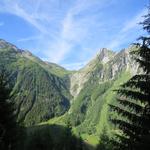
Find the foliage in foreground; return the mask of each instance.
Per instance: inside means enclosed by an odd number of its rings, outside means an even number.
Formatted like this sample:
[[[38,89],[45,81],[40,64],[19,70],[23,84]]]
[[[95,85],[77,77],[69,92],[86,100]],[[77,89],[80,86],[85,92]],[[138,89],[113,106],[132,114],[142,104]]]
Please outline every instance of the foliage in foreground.
[[[0,67],[0,112],[1,116],[0,121],[0,150],[21,150],[19,149],[26,150],[71,150],[69,149],[76,150],[81,150],[85,149],[85,144],[83,144],[82,138],[78,138],[73,135],[70,127],[69,126],[65,128],[65,127],[53,125],[54,126],[47,126],[49,125],[41,126],[24,128],[19,125],[16,120],[16,116],[14,113],[15,111],[13,102],[13,96],[15,95],[11,95],[12,89],[10,86],[9,77],[3,67]]]
[[[0,67],[0,115],[1,113],[0,122],[0,149],[2,150],[11,149],[9,150],[15,149],[15,148],[17,144],[17,129],[20,129],[17,126],[15,119],[13,104],[11,101],[11,90],[8,79],[7,74],[5,70],[1,65]]]
[[[110,105],[112,110],[116,112],[117,112],[118,116],[117,118],[111,118],[111,120],[116,126],[119,130],[120,132],[116,134],[116,138],[112,141],[113,143],[114,149],[123,150],[149,150],[150,148],[150,47],[150,38],[149,36],[147,37],[141,37],[140,39],[142,40],[142,44],[135,44],[140,48],[137,50],[132,52],[132,54],[135,60],[139,63],[139,67],[142,68],[142,72],[138,75],[133,76],[129,81],[121,86],[119,90],[117,90],[118,95],[117,99],[118,105]],[[150,33],[150,13],[148,13],[143,23],[144,29],[148,31],[148,36]]]
[[[24,150],[35,150],[33,149],[40,150],[85,150],[86,147],[81,138],[78,138],[73,135],[71,131],[71,128],[67,127],[64,127],[56,125],[50,125],[52,126],[47,125],[43,125],[41,126],[37,126],[29,128],[26,129],[27,133],[24,145]]]
[[[110,138],[108,134],[106,129],[104,128],[102,133],[100,137],[100,141],[96,148],[96,150],[111,150],[112,146],[110,140]]]

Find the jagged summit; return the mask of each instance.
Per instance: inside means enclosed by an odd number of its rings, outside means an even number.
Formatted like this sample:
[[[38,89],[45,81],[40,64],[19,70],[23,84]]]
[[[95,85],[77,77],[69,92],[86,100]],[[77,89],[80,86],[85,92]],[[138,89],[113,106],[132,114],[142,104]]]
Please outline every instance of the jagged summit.
[[[71,79],[71,83],[70,90],[72,95],[76,97],[84,87],[84,85],[88,80],[96,78],[94,79],[99,82],[99,83],[115,79],[120,73],[120,72],[127,71],[131,73],[132,74],[136,74],[138,67],[136,63],[135,63],[130,55],[130,51],[136,48],[132,46],[128,47],[130,48],[122,49],[122,50],[118,52],[114,52],[106,48],[102,48],[94,58],[85,66],[77,72],[72,75],[70,79]]]
[[[13,74],[12,85],[14,85],[13,92],[16,93],[14,100],[16,106],[17,118],[19,121],[23,121],[27,125],[34,125],[46,121],[55,123],[66,122],[69,120],[74,127],[77,133],[81,133],[93,135],[99,135],[103,129],[103,125],[107,125],[110,129],[108,120],[109,110],[108,104],[114,103],[115,96],[113,90],[117,89],[119,85],[126,81],[133,75],[137,73],[138,69],[138,65],[133,60],[129,53],[131,50],[135,50],[135,47],[130,47],[122,50],[118,52],[114,52],[106,48],[100,49],[96,56],[85,66],[81,69],[75,72],[71,72],[61,67],[56,64],[43,61],[31,53],[27,51],[21,50],[19,53],[17,47],[3,40],[0,40],[0,63],[4,64],[6,68],[10,69],[9,71]],[[54,120],[48,120],[53,118]]]
[[[95,64],[99,63],[103,63],[104,64],[108,62],[112,59],[113,59],[113,57],[118,53],[116,52],[115,52],[106,48],[101,48],[97,53],[89,62],[90,63],[85,64],[87,65],[80,69],[83,70],[88,70],[94,67],[95,65]]]
[[[17,94],[14,98],[14,102],[16,106],[17,117],[18,121],[22,121],[26,126],[35,125],[43,122],[46,123],[46,122],[54,124],[64,124],[69,121],[73,127],[74,131],[78,134],[86,135],[91,136],[100,135],[104,126],[108,126],[107,127],[111,133],[111,127],[108,119],[109,113],[109,109],[108,104],[114,104],[116,96],[114,92],[121,84],[125,82],[133,76],[139,72],[139,68],[136,62],[132,58],[129,51],[136,50],[136,46],[131,46],[125,49],[115,52],[106,48],[101,48],[92,60],[88,63],[80,70],[71,72],[60,66],[56,64],[44,61],[37,57],[29,51],[25,50],[20,50],[15,46],[3,40],[0,40],[0,63],[4,64],[9,70],[13,75],[12,82],[13,87],[14,85],[13,92]]]
[[[95,57],[93,58],[88,62],[90,63],[87,63],[82,69],[81,67],[81,71],[84,70],[82,71],[87,71],[87,72],[92,69],[94,69],[96,64],[103,63],[104,64],[111,60],[116,54],[116,53],[111,50],[110,50],[106,48],[101,48],[96,55],[97,56],[93,56]]]
[[[101,56],[110,55],[114,53],[116,53],[111,50],[106,48],[101,48],[98,53],[98,55],[103,55]]]
[[[116,53],[106,48],[102,48],[102,50],[101,48],[98,54],[97,53],[97,58],[104,63],[107,63],[115,54]]]

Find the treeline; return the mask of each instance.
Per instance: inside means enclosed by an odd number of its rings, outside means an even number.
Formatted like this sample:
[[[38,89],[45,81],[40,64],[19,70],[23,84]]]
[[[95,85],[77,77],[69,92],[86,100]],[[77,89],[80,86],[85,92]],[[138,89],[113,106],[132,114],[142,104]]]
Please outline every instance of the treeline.
[[[141,23],[139,23],[143,25],[143,29],[147,32],[146,36],[142,36],[139,38],[140,42],[134,44],[137,48],[137,50],[132,50],[131,55],[138,64],[140,69],[140,70],[139,74],[135,75],[128,81],[122,85],[121,84],[120,88],[115,90],[117,94],[116,100],[116,104],[110,104],[111,113],[112,112],[116,114],[110,117],[110,121],[115,125],[115,132],[111,138],[110,139],[104,131],[104,135],[101,136],[101,141],[99,145],[98,150],[150,150],[150,35],[150,5],[148,9],[148,14],[144,16],[145,20]]]
[[[71,130],[72,129],[68,127],[64,127],[57,125],[39,125],[41,126],[36,126],[27,128],[26,131],[26,135],[25,139],[24,146],[19,146],[24,150],[71,150],[69,149],[76,150],[85,150],[86,148],[86,146],[84,144],[82,139],[80,138],[78,138],[72,134]]]
[[[4,68],[5,67],[1,67],[0,70],[0,150],[85,150],[86,146],[81,138],[77,138],[72,132],[72,128],[68,125],[67,127],[64,127],[56,125],[42,125],[30,127],[24,127],[21,122],[19,124],[16,120],[15,110],[15,106],[13,102],[13,96],[15,96],[11,93],[12,89],[12,88],[10,84],[9,85],[10,81],[9,75]]]
[[[115,126],[115,134],[111,138],[107,135],[107,131],[104,130],[100,138],[100,142],[96,149],[99,150],[150,150],[150,36],[150,7],[149,9],[149,13],[145,16],[145,20],[142,24],[145,31],[147,31],[147,36],[142,37],[140,38],[141,42],[135,44],[138,50],[130,52],[134,58],[138,63],[142,71],[137,75],[133,76],[129,81],[122,85],[114,92],[117,92],[116,104],[110,106],[112,112],[116,112],[115,117],[112,116],[110,119]],[[37,126],[26,128],[22,126],[16,122],[16,117],[14,112],[13,95],[11,92],[12,87],[9,83],[9,78],[3,68],[0,68],[0,150],[59,150],[85,150],[87,149],[86,145],[81,138],[77,138],[77,137],[73,135],[72,130],[70,126],[64,127],[56,125],[51,126],[45,125]]]

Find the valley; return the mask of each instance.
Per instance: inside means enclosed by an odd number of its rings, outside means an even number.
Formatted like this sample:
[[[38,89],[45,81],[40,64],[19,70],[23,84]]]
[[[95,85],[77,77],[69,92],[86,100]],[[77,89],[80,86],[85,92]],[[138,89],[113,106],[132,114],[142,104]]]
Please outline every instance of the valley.
[[[74,134],[79,137],[81,136],[86,142],[92,145],[96,145],[99,141],[99,137],[103,130],[105,128],[110,136],[114,132],[114,128],[109,121],[110,112],[109,109],[109,104],[115,104],[115,94],[114,90],[116,89],[134,75],[139,72],[138,65],[134,62],[129,53],[131,51],[136,49],[135,45],[117,52],[114,52],[103,47],[90,62],[83,68],[77,71],[70,71],[56,64],[48,62],[45,62],[35,56],[28,51],[22,50],[12,44],[0,39],[0,62],[7,70],[10,74],[10,78],[13,89],[12,93],[16,93],[12,100],[15,104],[15,113],[16,113],[18,122],[22,122],[27,127],[38,125],[60,125],[65,126],[70,123]]]

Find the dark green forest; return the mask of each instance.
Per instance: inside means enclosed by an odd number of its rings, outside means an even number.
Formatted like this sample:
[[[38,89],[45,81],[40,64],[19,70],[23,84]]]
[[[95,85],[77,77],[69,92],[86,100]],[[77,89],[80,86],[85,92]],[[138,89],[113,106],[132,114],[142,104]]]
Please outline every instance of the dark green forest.
[[[53,63],[46,63],[42,61],[28,52],[15,50],[8,42],[1,41],[0,54],[0,150],[95,150],[150,150],[150,35],[150,8],[148,7],[148,14],[144,16],[144,21],[139,23],[140,25],[146,33],[145,36],[139,37],[137,42],[133,44],[130,50],[130,55],[132,58],[130,64],[130,71],[136,63],[138,67],[136,74],[132,75],[127,71],[127,66],[124,66],[125,58],[128,56],[122,51],[116,55],[112,52],[105,49],[104,48],[101,54],[107,54],[113,60],[105,64],[102,63],[99,57],[91,61],[88,67],[83,68],[79,72],[69,71]],[[80,86],[76,83],[76,78],[73,77],[79,73],[86,75],[87,80],[84,81],[85,77],[82,78]],[[116,74],[115,75],[112,68],[115,63],[120,64]]]
[[[0,125],[0,149],[3,150],[10,150],[8,149],[17,150],[23,149],[26,150],[30,150],[34,149],[41,150],[62,150],[62,149],[66,150],[75,149],[73,150],[81,149],[81,150],[86,148],[86,145],[80,137],[77,138],[72,132],[71,126],[69,124],[65,127],[56,125],[45,125],[25,127],[22,123],[18,123],[16,120],[16,115],[14,112],[14,103],[10,100],[12,100],[14,95],[11,94],[11,85],[8,83],[10,82],[8,77],[9,75],[3,67],[4,66],[1,66],[0,77],[0,100],[1,98],[0,109],[1,116]]]

